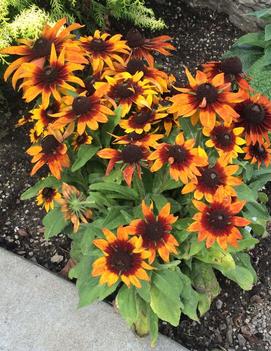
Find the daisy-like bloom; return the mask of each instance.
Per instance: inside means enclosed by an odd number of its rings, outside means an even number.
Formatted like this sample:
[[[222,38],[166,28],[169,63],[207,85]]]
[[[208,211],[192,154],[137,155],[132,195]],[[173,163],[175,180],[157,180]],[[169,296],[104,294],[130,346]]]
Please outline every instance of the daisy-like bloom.
[[[51,208],[52,210],[54,207],[54,201],[61,198],[61,196],[57,189],[50,187],[46,187],[42,189],[38,192],[38,194],[36,200],[38,206],[41,206],[45,208],[46,212],[49,212]]]
[[[226,163],[227,162],[232,163],[233,159],[237,158],[239,153],[244,153],[243,149],[240,147],[247,142],[239,136],[243,134],[244,128],[240,127],[236,128],[227,127],[222,124],[217,124],[213,129],[205,128],[203,130],[203,134],[211,139],[206,142],[206,146],[211,148],[215,147],[218,152],[220,157],[224,159]]]
[[[79,228],[81,222],[84,223],[88,223],[89,219],[92,217],[92,213],[91,209],[89,209],[87,201],[85,201],[85,196],[78,189],[73,186],[66,184],[68,183],[62,183],[62,197],[56,201],[61,205],[61,211],[66,221],[71,221],[73,225],[73,232],[77,232]]]
[[[121,76],[117,76],[113,77],[107,76],[105,78],[108,82],[99,82],[95,83],[94,87],[100,91],[104,91],[107,95],[107,98],[115,108],[121,105],[122,117],[126,116],[129,112],[133,104],[134,104],[140,108],[145,106],[150,108],[153,100],[153,96],[157,94],[157,91],[155,91],[153,85],[146,79],[142,79],[143,75],[143,72],[137,72],[134,76],[127,72],[125,72]]]
[[[135,170],[137,170],[138,177],[141,178],[141,164],[146,161],[149,154],[148,150],[146,148],[132,144],[128,144],[122,150],[122,151],[110,148],[106,148],[99,151],[97,154],[99,157],[110,160],[107,167],[106,171],[106,175],[109,175],[113,168],[117,162],[123,163],[124,165],[123,171],[122,171],[124,179],[129,187],[130,187]]]
[[[226,250],[229,245],[236,247],[238,246],[237,239],[242,239],[242,235],[237,227],[245,227],[251,222],[243,217],[237,216],[244,206],[246,201],[237,200],[233,202],[230,196],[226,195],[223,190],[223,188],[219,188],[214,197],[214,198],[208,205],[196,200],[193,200],[194,206],[200,211],[195,214],[193,218],[196,221],[188,227],[188,232],[197,232],[199,241],[206,240],[206,247],[210,248],[216,241],[222,249]]]
[[[123,281],[129,288],[132,284],[138,288],[141,288],[141,284],[140,280],[149,281],[150,279],[146,271],[154,269],[145,260],[151,255],[142,246],[142,238],[135,236],[129,239],[129,227],[119,227],[116,235],[106,228],[103,229],[103,233],[106,239],[97,239],[93,240],[93,244],[101,250],[103,254],[103,256],[97,259],[93,264],[92,276],[96,277],[100,276],[99,284],[103,285],[107,283],[109,287],[119,281]]]
[[[34,144],[39,140],[40,135],[38,133],[36,128],[34,127],[35,128],[31,128],[29,132],[29,138],[31,143]]]
[[[105,63],[112,69],[114,69],[113,61],[123,63],[122,54],[129,54],[129,48],[126,44],[126,41],[122,40],[121,41],[122,35],[118,34],[111,37],[108,33],[101,34],[100,30],[96,30],[93,36],[85,37],[81,37],[80,40],[82,46],[87,54],[89,61],[91,64],[94,72],[102,71]]]
[[[246,90],[250,90],[249,84],[247,75],[243,71],[242,63],[239,57],[235,56],[236,57],[232,57],[226,58],[220,61],[211,61],[201,65],[203,69],[203,72],[207,74],[208,78],[211,79],[215,77],[218,73],[224,73],[225,77],[225,82],[231,82],[236,83],[242,89]]]
[[[264,163],[267,168],[270,165],[271,161],[271,152],[270,143],[268,142],[262,143],[264,144],[260,144],[257,142],[254,144],[250,144],[243,149],[246,154],[244,158],[245,160],[249,160],[253,164],[257,163],[258,165],[258,169]]]
[[[164,35],[152,38],[146,38],[136,29],[130,29],[127,34],[126,38],[127,44],[132,50],[131,57],[137,59],[145,59],[150,66],[154,66],[154,58],[152,55],[153,52],[158,52],[166,56],[171,55],[170,51],[176,48],[170,43],[171,37],[166,35]]]
[[[136,133],[140,134],[144,132],[149,132],[151,128],[153,123],[156,121],[166,117],[167,113],[165,112],[165,108],[158,108],[152,107],[150,108],[146,107],[139,110],[131,113],[131,114],[128,119],[124,119],[120,121],[119,126],[124,129],[126,133],[136,132]]]
[[[31,162],[36,163],[31,172],[31,175],[33,175],[43,166],[47,164],[52,174],[58,179],[61,179],[61,174],[62,168],[66,168],[70,166],[70,162],[69,158],[67,154],[67,146],[63,142],[59,136],[55,136],[51,134],[48,134],[41,140],[40,144],[34,145],[30,147],[26,152],[33,157]]]
[[[80,78],[73,75],[73,71],[82,70],[83,66],[79,64],[69,63],[65,63],[65,49],[63,49],[58,58],[57,56],[54,44],[53,43],[50,56],[49,65],[41,66],[31,63],[25,63],[22,67],[21,72],[18,78],[24,78],[24,82],[20,85],[20,89],[23,88],[24,92],[23,96],[27,103],[35,99],[38,95],[42,94],[42,104],[44,108],[48,108],[50,101],[51,94],[58,102],[61,102],[60,88],[75,91],[77,90],[67,82],[75,83],[84,86],[83,82]]]
[[[271,129],[271,101],[266,97],[259,94],[251,97],[236,106],[236,110],[239,115],[239,117],[236,122],[236,126],[243,127],[245,131],[247,141],[254,144],[258,141],[261,145],[265,140],[268,140],[268,133]]]
[[[177,254],[177,248],[179,245],[176,239],[170,232],[172,229],[172,224],[176,221],[178,217],[174,217],[170,212],[170,203],[168,203],[162,208],[157,216],[154,215],[153,210],[153,203],[148,207],[143,200],[142,205],[142,212],[145,219],[137,219],[132,221],[129,226],[129,229],[132,234],[142,237],[143,241],[143,247],[150,252],[149,263],[151,264],[154,262],[157,252],[164,262],[169,262],[169,255],[172,253]]]
[[[195,143],[194,139],[185,140],[183,134],[184,133],[179,133],[175,140],[175,144],[161,143],[156,149],[148,158],[150,160],[155,160],[151,168],[151,171],[154,172],[158,171],[164,164],[169,164],[169,172],[171,177],[176,181],[181,180],[184,184],[188,183],[189,179],[195,178],[195,176],[200,174],[198,167],[202,167],[208,165],[208,158],[204,150],[200,148],[193,148]]]
[[[186,73],[189,83],[189,87],[185,88],[174,88],[182,93],[178,94],[169,99],[174,103],[168,110],[171,113],[176,113],[180,116],[186,117],[193,116],[192,121],[195,122],[199,113],[200,123],[205,127],[214,128],[216,120],[216,113],[222,119],[228,127],[239,115],[233,108],[235,104],[244,101],[246,96],[242,90],[236,93],[231,92],[231,84],[224,81],[224,73],[218,74],[213,79],[208,79],[206,74],[200,71],[197,71],[195,79],[186,68]]]
[[[233,174],[236,173],[239,168],[239,165],[227,165],[224,160],[219,159],[214,166],[207,166],[199,168],[200,174],[189,183],[185,185],[182,190],[182,194],[186,194],[192,192],[194,192],[195,199],[200,200],[205,197],[207,201],[211,201],[215,195],[218,188],[222,187],[225,193],[230,196],[236,196],[236,192],[233,187],[241,184],[242,180],[238,177],[234,177]]]
[[[41,135],[48,126],[49,124],[54,123],[56,119],[53,117],[51,115],[60,111],[60,104],[56,101],[54,101],[46,108],[42,105],[32,110],[32,120],[36,122],[35,125],[36,130],[38,135]]]
[[[129,58],[123,65],[118,63],[114,64],[114,70],[110,69],[106,69],[103,74],[105,77],[106,75],[113,76],[126,72],[131,73],[129,74],[134,75],[138,72],[143,72],[143,77],[151,82],[157,89],[160,93],[164,93],[168,90],[168,86],[170,83],[171,78],[166,73],[155,68],[150,66],[147,66],[142,59]]]
[[[77,134],[79,133],[74,133],[72,141],[72,145],[74,150],[77,151],[80,146],[83,145],[88,145],[92,143],[93,138],[89,135],[87,133],[83,133],[82,135]]]
[[[16,127],[19,127],[31,122],[33,122],[32,114],[29,112],[28,111],[25,115],[20,118],[16,124]]]
[[[14,89],[15,87],[22,64],[31,62],[43,64],[46,58],[49,58],[52,44],[54,44],[58,55],[65,46],[68,61],[75,63],[86,63],[87,61],[83,56],[83,51],[77,43],[78,42],[69,40],[72,38],[71,31],[81,28],[82,25],[75,23],[62,30],[60,29],[66,24],[66,19],[64,18],[58,21],[53,27],[46,25],[38,39],[34,40],[28,39],[22,39],[18,41],[23,45],[15,46],[11,46],[0,51],[4,54],[23,56],[17,59],[9,65],[4,75],[4,79],[7,80],[11,74],[15,73],[12,81]]]
[[[79,135],[83,135],[87,127],[92,130],[97,130],[99,126],[98,122],[99,123],[106,123],[108,120],[108,116],[114,115],[114,112],[107,107],[102,104],[100,96],[97,92],[91,95],[85,96],[82,94],[76,97],[68,96],[63,97],[62,101],[65,107],[62,108],[61,111],[52,115],[54,117],[59,117],[56,121],[53,126],[55,128],[59,128],[64,127],[68,125],[69,132],[65,135],[67,136],[71,134],[74,130],[77,124],[77,131]]]
[[[158,145],[157,141],[165,136],[163,134],[159,134],[143,133],[139,134],[135,132],[131,132],[123,136],[115,136],[114,134],[115,139],[113,143],[116,144],[121,144],[123,145],[132,144],[143,147],[148,149],[151,147],[155,149]]]

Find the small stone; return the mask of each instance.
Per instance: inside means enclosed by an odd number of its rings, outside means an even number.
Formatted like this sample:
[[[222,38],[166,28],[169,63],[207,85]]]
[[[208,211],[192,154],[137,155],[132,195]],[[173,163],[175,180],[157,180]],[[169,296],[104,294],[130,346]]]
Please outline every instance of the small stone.
[[[219,299],[217,299],[216,302],[216,307],[217,309],[221,309],[223,305],[223,302]]]
[[[55,255],[50,258],[52,259],[50,259],[52,263],[60,263],[63,259],[64,257],[60,255],[59,255],[56,253]]]
[[[241,346],[245,346],[246,342],[246,340],[242,334],[238,334],[237,338],[238,338],[239,345]]]

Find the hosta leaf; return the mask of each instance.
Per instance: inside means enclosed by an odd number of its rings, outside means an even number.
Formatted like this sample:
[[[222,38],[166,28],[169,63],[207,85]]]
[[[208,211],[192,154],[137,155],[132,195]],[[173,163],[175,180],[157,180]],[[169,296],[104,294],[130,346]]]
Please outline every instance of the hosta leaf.
[[[43,218],[42,222],[45,227],[45,231],[44,235],[47,240],[56,235],[60,233],[68,224],[65,220],[61,211],[59,207],[57,207],[52,210],[46,214],[47,215]]]
[[[76,155],[76,157],[74,162],[71,168],[72,172],[74,172],[81,168],[96,154],[99,149],[99,147],[94,145],[90,145],[85,144],[81,145]]]
[[[45,178],[40,180],[33,186],[25,191],[21,196],[21,200],[27,200],[35,196],[36,196],[39,191],[40,190],[46,187],[50,187],[57,188],[60,186],[60,181],[58,181],[55,177],[51,176],[49,176]]]

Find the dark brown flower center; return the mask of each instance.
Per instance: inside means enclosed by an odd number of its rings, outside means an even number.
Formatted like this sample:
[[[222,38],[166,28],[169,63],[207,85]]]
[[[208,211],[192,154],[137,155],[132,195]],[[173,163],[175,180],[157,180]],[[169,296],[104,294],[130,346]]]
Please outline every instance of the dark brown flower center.
[[[40,38],[36,40],[32,48],[34,55],[35,58],[47,57],[50,55],[51,49],[51,44],[52,44],[48,39],[44,38]]]
[[[233,145],[234,141],[234,136],[232,132],[232,131],[227,128],[222,126],[219,126],[214,128],[211,134],[212,134],[212,137],[217,147],[223,149],[227,149],[231,147]]]
[[[79,135],[76,139],[76,143],[79,145],[80,145],[84,144],[87,140],[87,135],[85,134],[81,134],[83,135]]]
[[[72,109],[77,115],[81,115],[86,113],[89,112],[91,106],[91,102],[89,98],[85,96],[79,96],[75,98],[74,99],[72,105]]]
[[[119,240],[110,245],[108,249],[107,263],[109,270],[117,274],[133,274],[136,269],[139,268],[141,262],[140,258],[140,254],[133,253],[133,246],[128,242]]]
[[[203,187],[208,190],[213,190],[213,191],[220,185],[222,185],[221,177],[218,172],[214,167],[210,168],[202,168],[201,171],[201,176],[198,177],[198,183],[200,187]]]
[[[214,103],[217,99],[218,95],[217,89],[212,85],[208,83],[203,83],[205,84],[202,84],[197,88],[196,95],[197,98],[200,102],[205,98],[208,104]]]
[[[42,195],[44,199],[51,200],[53,197],[55,193],[55,189],[50,187],[45,187],[42,191]]]
[[[256,159],[260,161],[264,161],[267,157],[267,152],[265,148],[257,142],[255,145],[251,144],[250,143],[249,150],[250,154],[256,158]]]
[[[58,103],[57,102],[53,102],[55,103],[50,104],[48,108],[42,112],[43,122],[46,124],[48,124],[55,120],[55,118],[50,115],[59,112],[59,107],[60,107]]]
[[[122,158],[123,162],[128,163],[136,163],[140,161],[143,157],[143,153],[141,148],[139,146],[135,145],[128,145],[123,149],[122,154]]]
[[[58,142],[56,138],[52,135],[48,135],[42,139],[41,142],[42,151],[46,154],[53,154],[61,144]]]
[[[241,117],[245,119],[246,121],[255,125],[260,124],[265,118],[265,111],[263,107],[261,105],[252,103],[249,103],[244,106],[242,111],[241,113]]]
[[[84,80],[86,91],[87,89],[87,96],[90,96],[94,94],[96,90],[95,91],[94,85],[95,81],[93,77],[89,77]]]
[[[130,83],[126,82],[125,83],[117,85],[115,89],[115,95],[119,98],[123,99],[132,97],[134,94],[134,93],[131,89],[132,87]]]
[[[231,215],[228,211],[228,210],[219,205],[220,206],[208,208],[204,214],[203,212],[203,222],[205,226],[209,230],[215,234],[216,236],[228,234],[229,229],[232,224],[231,219]]]
[[[101,39],[95,39],[97,38],[93,39],[89,45],[90,49],[93,51],[97,52],[101,53],[99,52],[104,52],[107,46],[106,42],[105,41]]]
[[[44,83],[51,84],[56,82],[59,77],[59,69],[58,71],[57,67],[50,66],[46,66],[43,71],[42,74],[42,82]]]
[[[144,44],[145,40],[144,36],[136,29],[134,28],[129,30],[126,37],[128,46],[131,48],[141,47]]]
[[[145,66],[143,60],[137,59],[131,59],[128,63],[126,69],[126,71],[133,75],[137,72],[140,71],[145,72]]]
[[[149,241],[159,242],[163,237],[165,235],[165,231],[163,225],[158,221],[154,221],[150,222],[146,222],[145,225],[144,239],[146,239]]]
[[[142,111],[138,113],[133,117],[133,121],[137,124],[142,125],[144,125],[152,119],[152,111],[148,109],[143,109]]]
[[[188,154],[187,150],[183,147],[179,145],[170,145],[170,147],[168,151],[168,157],[172,157],[174,160],[174,162],[181,163],[185,162],[187,159]]]
[[[140,140],[144,138],[145,136],[145,134],[143,133],[139,134],[135,132],[130,132],[132,133],[128,133],[127,136],[128,140],[132,141],[132,142]]]
[[[241,60],[237,57],[231,57],[223,60],[222,61],[220,64],[220,70],[226,74],[230,74],[234,75],[241,74],[243,69]]]

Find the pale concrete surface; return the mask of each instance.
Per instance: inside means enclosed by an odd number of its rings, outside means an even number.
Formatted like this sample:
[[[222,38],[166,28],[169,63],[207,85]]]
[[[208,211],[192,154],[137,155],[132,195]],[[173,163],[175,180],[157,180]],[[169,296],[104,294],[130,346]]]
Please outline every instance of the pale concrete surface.
[[[102,302],[77,310],[78,298],[76,289],[73,284],[19,257],[0,248],[0,351],[147,351],[151,350],[158,351],[188,351],[180,345],[161,335],[156,348],[152,349],[149,345],[149,340],[137,337],[130,331],[117,313],[108,305]]]

